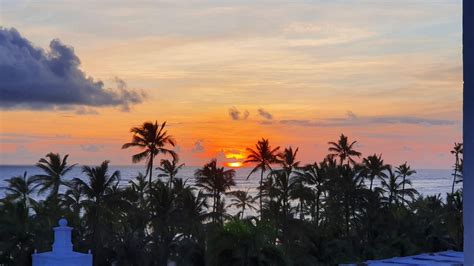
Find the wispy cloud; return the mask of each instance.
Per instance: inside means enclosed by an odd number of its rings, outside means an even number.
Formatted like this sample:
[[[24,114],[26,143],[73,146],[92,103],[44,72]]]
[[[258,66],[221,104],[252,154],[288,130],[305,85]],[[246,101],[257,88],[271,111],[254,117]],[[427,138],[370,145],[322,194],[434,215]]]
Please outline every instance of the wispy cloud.
[[[99,113],[99,112],[92,108],[84,107],[85,106],[80,106],[76,108],[75,114],[80,115],[98,115]]]
[[[236,107],[230,107],[228,111],[230,116],[232,120],[246,120],[248,118],[249,114],[248,110],[244,110],[243,112],[239,111]]]
[[[260,108],[259,110],[258,108],[258,114],[262,117],[268,120],[272,120],[273,119],[273,115],[267,111],[263,110],[265,109]]]
[[[309,127],[336,127],[359,126],[391,124],[405,124],[409,125],[432,126],[439,126],[456,125],[456,120],[426,118],[414,116],[374,116],[360,117],[351,111],[347,111],[347,117],[339,118],[331,118],[318,121],[312,120],[298,119],[278,120],[279,124]]]
[[[197,140],[194,144],[193,148],[191,150],[192,153],[203,153],[205,152],[205,148],[203,144],[203,140]]]
[[[85,145],[80,145],[81,150],[88,152],[98,152],[102,150],[103,149],[103,145],[93,144],[83,144]]]

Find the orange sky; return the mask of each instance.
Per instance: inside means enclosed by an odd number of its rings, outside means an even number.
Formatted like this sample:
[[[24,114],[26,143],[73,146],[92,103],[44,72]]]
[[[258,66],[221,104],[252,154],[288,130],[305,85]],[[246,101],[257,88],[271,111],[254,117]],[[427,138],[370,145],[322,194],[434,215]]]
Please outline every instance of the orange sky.
[[[453,160],[449,152],[454,142],[460,141],[462,124],[461,3],[443,2],[432,3],[403,1],[377,4],[372,1],[333,3],[314,3],[302,2],[276,4],[253,2],[246,3],[232,2],[220,3],[204,2],[194,5],[178,2],[105,2],[77,1],[73,12],[69,5],[50,1],[34,2],[6,1],[0,21],[4,27],[13,27],[36,46],[48,50],[49,42],[56,37],[72,48],[81,61],[80,67],[87,75],[104,82],[105,87],[115,87],[115,76],[127,82],[127,89],[141,90],[148,95],[143,103],[133,105],[129,112],[124,112],[115,107],[77,106],[36,110],[20,108],[2,109],[0,123],[1,164],[31,164],[50,151],[70,154],[72,161],[84,164],[97,164],[106,159],[117,165],[130,164],[132,151],[119,148],[131,139],[129,129],[146,121],[167,121],[169,133],[177,139],[182,161],[189,165],[199,165],[214,157],[227,162],[243,160],[227,157],[231,154],[245,155],[245,149],[262,137],[269,138],[272,145],[300,147],[300,161],[307,162],[321,160],[327,152],[327,142],[336,140],[342,132],[358,142],[358,149],[366,155],[381,153],[388,163],[399,164],[406,161],[419,168],[450,168]],[[239,119],[230,115],[230,109],[240,111]]]

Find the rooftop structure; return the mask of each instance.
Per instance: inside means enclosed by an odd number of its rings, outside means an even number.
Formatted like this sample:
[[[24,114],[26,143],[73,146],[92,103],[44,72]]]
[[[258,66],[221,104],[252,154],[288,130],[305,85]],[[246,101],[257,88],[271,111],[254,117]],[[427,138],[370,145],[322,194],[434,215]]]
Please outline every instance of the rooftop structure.
[[[432,253],[428,253],[411,256],[405,257],[396,257],[387,259],[377,260],[373,260],[365,262],[366,265],[375,266],[383,266],[406,265],[459,265],[463,265],[464,259],[463,252],[449,251],[444,251],[442,252]]]
[[[52,251],[48,252],[40,253],[34,253],[32,256],[32,265],[35,266],[92,266],[92,254],[86,254],[82,253],[74,252],[71,240],[71,232],[73,228],[67,226],[67,219],[60,219],[58,227],[53,228],[54,232],[54,241]]]

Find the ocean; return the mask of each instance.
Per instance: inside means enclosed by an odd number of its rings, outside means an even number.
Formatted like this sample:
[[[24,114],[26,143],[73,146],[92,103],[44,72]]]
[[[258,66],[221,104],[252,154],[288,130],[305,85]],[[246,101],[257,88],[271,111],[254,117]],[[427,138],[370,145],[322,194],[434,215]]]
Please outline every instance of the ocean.
[[[414,169],[418,172],[410,177],[413,186],[420,194],[427,195],[434,195],[439,194],[444,198],[446,194],[451,191],[452,181],[452,169]],[[237,185],[231,190],[248,190],[249,194],[256,195],[260,176],[259,172],[253,175],[248,180],[247,177],[251,169],[249,168],[237,168],[235,181]],[[28,176],[42,173],[40,169],[34,166],[28,166],[26,165],[20,166],[0,165],[0,187],[4,187],[8,184],[4,181],[14,176],[22,176],[26,170]],[[145,173],[145,169],[144,165],[125,166],[114,166],[112,164],[109,168],[110,173],[116,170],[121,172],[120,185],[126,185],[132,179],[137,176],[139,172]],[[193,175],[197,167],[185,167],[178,173],[177,177],[187,181],[188,184],[194,184],[194,180]],[[84,176],[80,166],[75,166],[65,177],[65,179],[71,179],[76,177],[83,178]],[[4,196],[5,190],[0,188],[0,198]],[[232,209],[227,211],[233,215],[238,211]],[[380,182],[374,181],[374,186],[378,186]],[[154,177],[158,172],[154,170]],[[457,183],[456,188],[462,185]],[[64,191],[64,186],[62,190]]]

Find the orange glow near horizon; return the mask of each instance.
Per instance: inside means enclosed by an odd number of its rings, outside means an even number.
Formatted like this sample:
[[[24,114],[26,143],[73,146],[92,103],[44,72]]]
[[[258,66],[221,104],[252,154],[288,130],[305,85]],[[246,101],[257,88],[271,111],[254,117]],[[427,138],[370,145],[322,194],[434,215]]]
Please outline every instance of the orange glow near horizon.
[[[228,162],[227,165],[228,167],[237,168],[242,167],[243,165],[243,163],[241,162]]]
[[[239,153],[229,153],[224,156],[228,159],[243,159],[247,157],[243,154]]]

